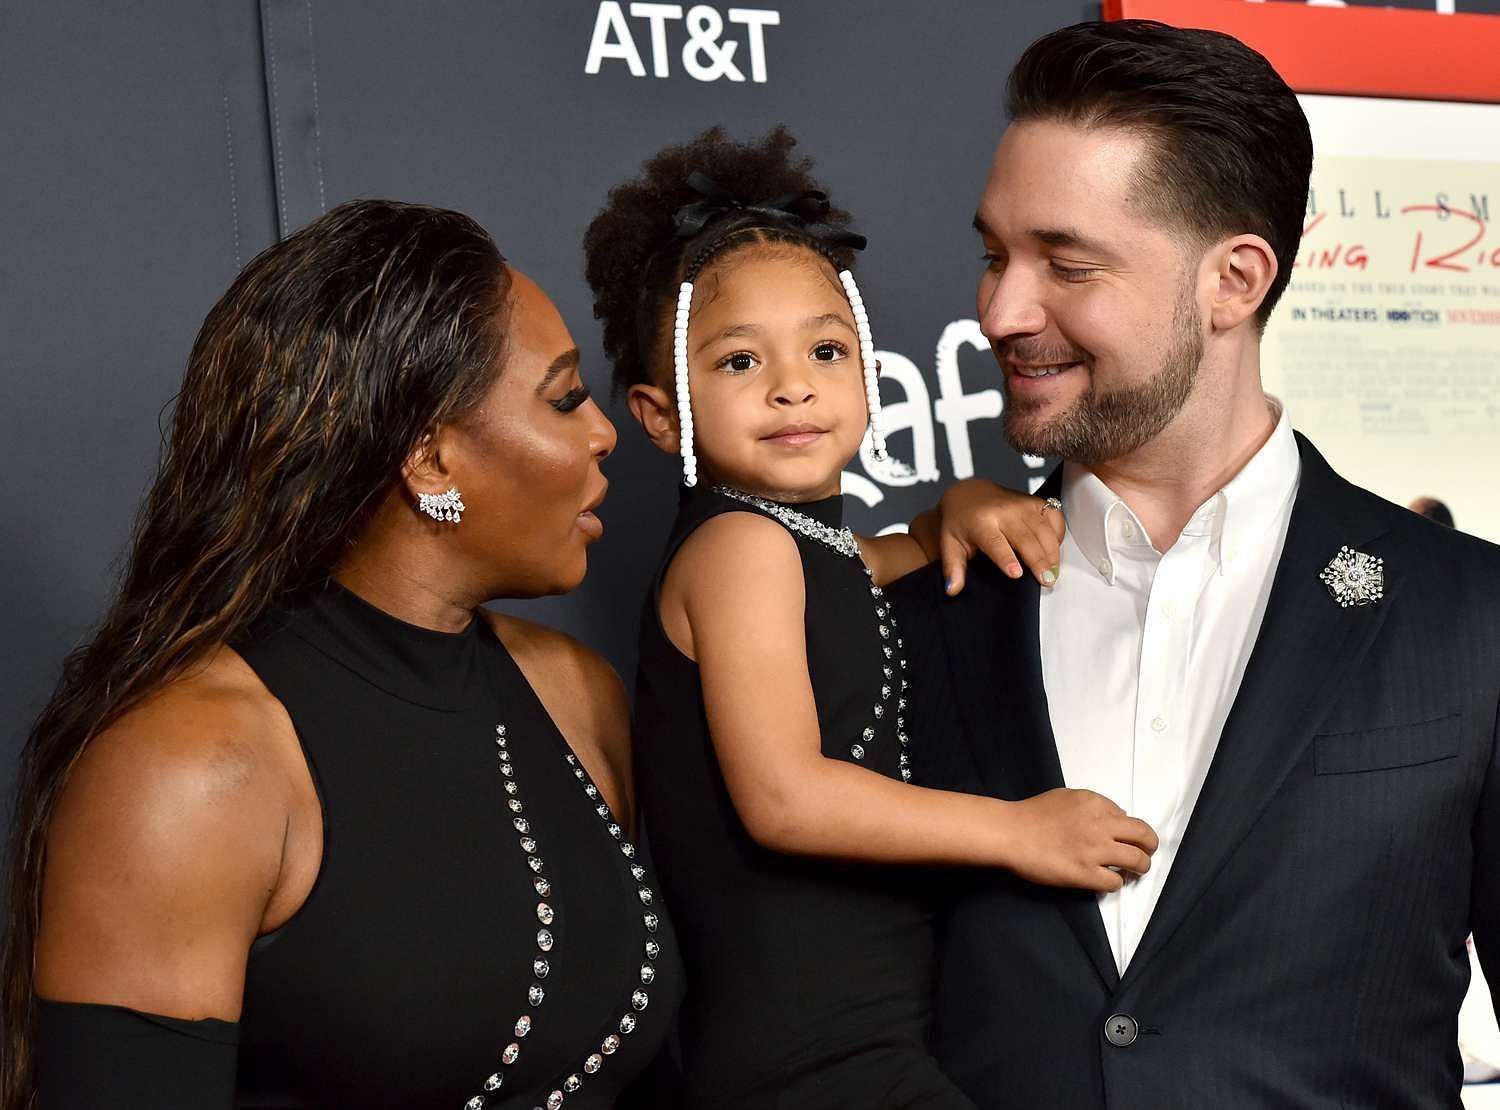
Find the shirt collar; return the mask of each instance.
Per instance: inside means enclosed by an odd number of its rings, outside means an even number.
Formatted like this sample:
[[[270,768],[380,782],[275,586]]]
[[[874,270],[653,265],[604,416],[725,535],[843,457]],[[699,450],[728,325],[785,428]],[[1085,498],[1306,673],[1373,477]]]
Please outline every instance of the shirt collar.
[[[1234,477],[1200,506],[1182,532],[1186,536],[1209,534],[1211,540],[1211,554],[1221,575],[1242,549],[1272,526],[1295,492],[1300,473],[1300,456],[1287,414],[1279,401],[1267,396],[1278,418],[1270,438]],[[1063,464],[1062,497],[1068,531],[1087,561],[1113,586],[1116,559],[1125,549],[1151,545],[1145,529],[1128,505],[1088,468],[1074,463]]]

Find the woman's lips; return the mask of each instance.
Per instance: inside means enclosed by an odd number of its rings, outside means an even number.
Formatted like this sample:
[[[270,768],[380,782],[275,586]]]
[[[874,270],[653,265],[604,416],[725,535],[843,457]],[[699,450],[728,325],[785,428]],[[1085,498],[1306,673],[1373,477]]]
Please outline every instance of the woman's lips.
[[[601,505],[607,494],[609,484],[605,482],[603,487],[599,493],[576,518],[579,529],[592,538],[597,539],[601,537],[604,531],[602,522],[596,514],[595,510]]]

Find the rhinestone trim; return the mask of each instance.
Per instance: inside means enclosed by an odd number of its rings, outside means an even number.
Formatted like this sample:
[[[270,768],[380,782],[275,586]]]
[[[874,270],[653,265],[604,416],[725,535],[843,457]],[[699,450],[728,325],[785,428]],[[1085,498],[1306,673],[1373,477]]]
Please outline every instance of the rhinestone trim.
[[[835,529],[813,518],[778,503],[725,486],[714,486],[713,492],[760,509],[777,520],[789,529],[825,545],[847,557],[859,557],[859,549],[854,533],[849,528]]]
[[[899,770],[903,782],[910,782],[909,738],[905,727],[904,712],[907,700],[901,696],[892,709],[894,670],[885,661],[894,659],[903,673],[907,667],[903,639],[896,635],[898,624],[882,588],[874,584],[870,568],[861,562],[874,604],[877,631],[882,641],[882,682],[880,686],[880,698],[872,705],[871,714],[877,720],[883,719],[889,711],[895,713],[896,733],[900,747]],[[713,492],[739,502],[753,506],[771,516],[790,530],[826,546],[845,557],[861,558],[857,540],[850,528],[835,529],[790,507],[723,485],[713,487]],[[863,762],[876,735],[873,727],[864,727],[858,741],[851,743],[848,753],[855,762]],[[899,689],[904,692],[910,687],[903,675]],[[889,642],[894,637],[895,649]]]
[[[568,1096],[582,1090],[585,1075],[597,1074],[622,1045],[622,1035],[630,1035],[637,1027],[636,1013],[646,1010],[650,997],[645,989],[656,977],[654,963],[662,952],[656,937],[660,919],[654,911],[643,915],[645,961],[638,968],[639,985],[633,984],[628,999],[616,1012],[618,1033],[607,1034],[578,1070],[554,1081],[544,1101],[549,1110],[560,1110]],[[505,724],[496,726],[495,742],[509,810],[516,815],[511,821],[532,876],[538,898],[548,899],[554,888],[544,873],[546,865],[530,822],[520,815],[523,809],[514,775],[513,753],[509,749]],[[650,908],[654,901],[653,891],[646,885],[647,871],[636,861],[637,849],[627,838],[574,754],[564,756],[610,838],[617,842],[643,905]],[[515,1038],[501,1051],[501,1067],[483,1082],[483,1092],[464,1102],[464,1110],[484,1110],[488,1098],[505,1084],[506,1070],[521,1057],[521,1042],[533,1031],[537,1018],[528,1011],[519,1015],[511,1032]],[[532,970],[536,980],[528,990],[527,1001],[531,1010],[539,1008],[547,997],[541,983],[551,972],[548,958],[558,945],[555,935],[546,926],[537,932],[535,940],[539,954],[533,959]],[[544,926],[554,925],[559,914],[553,905],[543,900],[536,906],[537,921]]]

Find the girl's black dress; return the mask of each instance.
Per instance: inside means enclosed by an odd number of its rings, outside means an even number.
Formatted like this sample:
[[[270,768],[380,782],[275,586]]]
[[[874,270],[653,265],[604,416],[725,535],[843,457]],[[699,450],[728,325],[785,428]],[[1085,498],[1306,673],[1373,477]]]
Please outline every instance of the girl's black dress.
[[[682,991],[680,958],[650,866],[614,817],[514,662],[482,617],[460,634],[445,634],[405,624],[336,585],[262,620],[236,648],[290,713],[323,805],[324,849],[320,873],[306,903],[284,927],[257,942],[249,959],[235,1073],[234,1024],[152,1020],[109,1008],[43,1006],[42,1106],[94,1106],[78,1072],[103,1071],[102,1062],[66,1049],[110,1044],[106,1022],[141,1020],[139,1027],[117,1031],[129,1074],[107,1074],[110,1106],[228,1106],[209,1097],[211,1073],[183,1092],[178,1077],[229,1067],[220,1077],[240,1107],[604,1108],[660,1105],[650,1093],[634,1101],[622,1094],[658,1055]]]
[[[714,490],[687,490],[642,621],[635,727],[637,779],[645,820],[682,944],[689,985],[680,1024],[686,1104],[697,1110],[814,1110],[818,1108],[972,1110],[972,1105],[937,1069],[927,1049],[934,956],[926,883],[917,870],[785,857],[756,845],[738,818],[718,766],[706,720],[697,666],[670,643],[658,617],[660,583],[682,543],[702,523],[723,512],[763,510]],[[903,641],[887,602],[860,562],[791,527],[805,574],[807,655],[825,755],[895,778],[905,769]],[[830,536],[842,527],[842,498],[787,507],[822,523]]]

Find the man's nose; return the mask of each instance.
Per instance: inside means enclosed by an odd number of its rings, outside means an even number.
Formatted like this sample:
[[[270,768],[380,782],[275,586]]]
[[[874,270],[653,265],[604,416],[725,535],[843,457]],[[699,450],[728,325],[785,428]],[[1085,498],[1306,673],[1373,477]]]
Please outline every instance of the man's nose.
[[[981,331],[993,343],[1020,336],[1040,334],[1046,328],[1046,315],[1037,281],[1020,267],[1011,265],[1004,273],[987,280],[981,285],[979,310]]]

